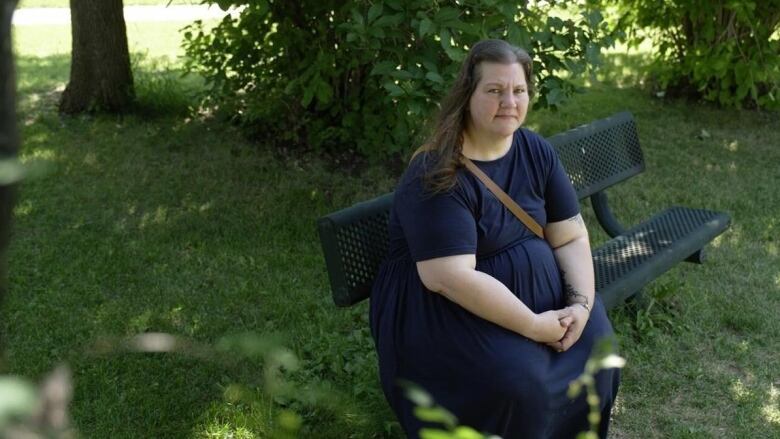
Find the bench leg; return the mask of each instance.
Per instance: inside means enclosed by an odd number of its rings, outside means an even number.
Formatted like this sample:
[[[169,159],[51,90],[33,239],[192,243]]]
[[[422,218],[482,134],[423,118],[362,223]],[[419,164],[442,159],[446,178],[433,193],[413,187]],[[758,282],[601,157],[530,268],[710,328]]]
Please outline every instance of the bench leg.
[[[705,248],[702,248],[697,251],[684,260],[688,262],[699,264],[703,264],[705,260]]]
[[[644,292],[644,288],[639,290],[630,296],[626,299],[626,304],[631,307],[635,309],[647,309],[650,305],[652,301],[652,297]]]

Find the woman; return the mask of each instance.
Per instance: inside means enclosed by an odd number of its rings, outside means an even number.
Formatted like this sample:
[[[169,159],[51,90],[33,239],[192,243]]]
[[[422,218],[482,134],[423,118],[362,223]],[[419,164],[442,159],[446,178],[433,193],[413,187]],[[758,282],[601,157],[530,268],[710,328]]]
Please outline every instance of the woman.
[[[414,382],[431,394],[437,403],[454,413],[461,424],[505,438],[571,438],[588,427],[585,398],[570,400],[566,395],[567,384],[581,374],[595,340],[613,333],[602,303],[596,298],[589,240],[576,195],[552,147],[542,137],[522,127],[532,93],[532,61],[524,51],[497,39],[478,42],[470,51],[449,94],[443,103],[437,125],[425,150],[415,156],[397,186],[389,227],[390,251],[377,276],[371,296],[371,326],[378,353],[383,391],[408,436],[415,437],[426,424],[414,417],[412,403],[406,399],[398,380]],[[470,159],[544,228],[544,240],[531,233],[474,175],[462,167],[462,156]],[[619,378],[617,369],[599,373],[597,382],[602,412],[600,435],[605,437]]]

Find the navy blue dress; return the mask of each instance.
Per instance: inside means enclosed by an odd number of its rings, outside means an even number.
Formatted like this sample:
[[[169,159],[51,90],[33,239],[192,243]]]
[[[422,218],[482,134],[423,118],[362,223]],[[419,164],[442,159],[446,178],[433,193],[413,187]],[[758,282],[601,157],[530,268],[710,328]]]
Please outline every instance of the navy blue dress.
[[[448,193],[432,195],[425,190],[422,179],[427,161],[421,153],[412,162],[397,185],[389,226],[390,248],[373,286],[370,307],[370,321],[379,359],[380,379],[387,399],[408,436],[417,438],[420,427],[431,426],[417,419],[397,380],[409,380],[429,392],[437,403],[455,414],[461,424],[505,438],[572,438],[588,428],[586,403],[583,397],[571,401],[566,394],[568,383],[581,374],[595,340],[613,333],[602,303],[598,299],[581,337],[568,351],[562,353],[480,318],[439,294],[427,290],[420,279],[414,262],[458,254],[477,254],[476,269],[496,277],[536,313],[566,307],[558,265],[547,242],[535,236],[467,170],[458,170],[458,184]],[[576,194],[552,147],[541,137],[527,129],[516,130],[510,151],[498,160],[474,162],[541,225],[571,218],[580,212]],[[617,391],[618,370],[600,372],[596,379],[602,406],[602,435],[606,434],[610,409]]]

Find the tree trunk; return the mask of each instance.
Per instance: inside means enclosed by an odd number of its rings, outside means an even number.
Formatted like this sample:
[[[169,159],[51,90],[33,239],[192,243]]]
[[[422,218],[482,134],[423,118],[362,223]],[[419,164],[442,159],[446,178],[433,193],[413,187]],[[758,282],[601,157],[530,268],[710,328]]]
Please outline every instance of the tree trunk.
[[[11,19],[16,4],[16,0],[0,0],[0,160],[11,160],[15,158],[19,143],[16,125],[15,104],[15,79],[12,56],[11,33]],[[6,290],[6,280],[5,251],[8,244],[11,213],[14,200],[14,188],[13,181],[6,175],[9,171],[8,166],[1,166],[0,171],[0,310],[2,310],[2,303]],[[0,332],[0,363],[2,359],[4,345],[3,334]]]
[[[70,114],[92,111],[122,112],[128,109],[134,98],[134,89],[128,47],[122,0],[70,0],[72,35],[72,55],[70,80],[62,96],[59,107],[60,112]]]

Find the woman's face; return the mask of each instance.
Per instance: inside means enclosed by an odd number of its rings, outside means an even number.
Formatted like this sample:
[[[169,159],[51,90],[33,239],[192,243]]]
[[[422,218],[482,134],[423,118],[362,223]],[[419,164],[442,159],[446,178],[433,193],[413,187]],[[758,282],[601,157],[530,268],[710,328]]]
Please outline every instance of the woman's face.
[[[479,81],[469,101],[469,112],[467,120],[467,129],[470,136],[477,139],[494,140],[510,136],[523,124],[527,111],[529,102],[528,87],[522,66],[518,63],[507,64],[483,62],[476,67],[480,76]]]

